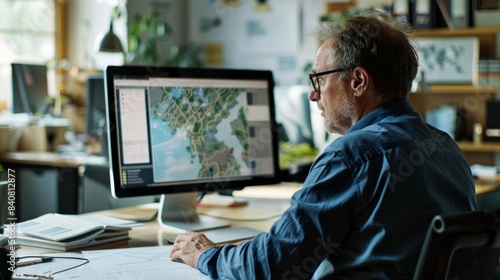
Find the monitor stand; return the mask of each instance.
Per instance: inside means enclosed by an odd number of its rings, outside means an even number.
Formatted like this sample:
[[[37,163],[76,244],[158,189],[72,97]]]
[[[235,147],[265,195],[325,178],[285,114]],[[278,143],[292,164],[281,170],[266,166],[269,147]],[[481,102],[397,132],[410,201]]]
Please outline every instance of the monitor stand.
[[[198,193],[196,192],[187,192],[189,193],[161,194],[158,216],[158,221],[161,227],[183,231],[189,230],[200,231],[210,229],[220,228],[229,226],[228,222],[216,220],[209,217],[200,217],[196,210]]]

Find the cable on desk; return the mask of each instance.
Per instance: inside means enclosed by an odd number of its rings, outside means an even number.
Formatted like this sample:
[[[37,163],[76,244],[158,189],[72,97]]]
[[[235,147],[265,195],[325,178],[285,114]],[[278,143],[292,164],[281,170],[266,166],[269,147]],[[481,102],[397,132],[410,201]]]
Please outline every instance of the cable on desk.
[[[204,197],[207,193],[207,192],[208,191],[204,190],[200,192],[196,202],[196,204],[200,203]]]
[[[69,259],[80,260],[85,261],[80,264],[61,270],[51,273],[49,271],[49,275],[29,275],[31,276],[40,277],[38,278],[45,279],[53,279],[53,275],[61,273],[84,265],[90,262],[89,259],[81,257],[74,257],[54,256],[50,256],[50,258],[55,259]],[[16,258],[16,262],[17,262],[22,259],[29,258],[45,258],[49,256],[38,256],[34,255],[36,256],[28,256],[18,257]]]

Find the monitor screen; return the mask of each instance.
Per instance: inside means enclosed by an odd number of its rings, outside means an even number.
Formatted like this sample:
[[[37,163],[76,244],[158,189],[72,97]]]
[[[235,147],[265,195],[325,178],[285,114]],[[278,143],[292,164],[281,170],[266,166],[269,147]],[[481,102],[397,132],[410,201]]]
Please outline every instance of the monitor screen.
[[[13,87],[12,96],[12,113],[46,114],[48,112],[50,103],[48,97],[47,67],[44,65],[38,65],[26,64],[12,63],[12,83]]]
[[[223,190],[241,189],[247,186],[279,183],[278,149],[273,94],[273,79],[271,71],[255,70],[169,68],[129,66],[109,66],[106,70],[106,84],[108,135],[113,195],[119,197],[162,194],[159,218],[170,215],[173,209],[167,207],[179,208],[181,202],[184,210],[187,203],[173,193],[219,192]],[[190,222],[187,228],[199,230],[198,226]],[[164,199],[175,198],[168,204]],[[165,225],[166,220],[159,220]]]

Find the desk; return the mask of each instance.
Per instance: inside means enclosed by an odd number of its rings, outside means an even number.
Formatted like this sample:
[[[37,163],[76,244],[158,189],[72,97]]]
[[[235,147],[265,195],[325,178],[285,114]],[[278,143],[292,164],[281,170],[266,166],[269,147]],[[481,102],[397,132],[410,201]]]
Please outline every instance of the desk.
[[[107,158],[100,156],[87,155],[79,153],[69,154],[63,154],[52,152],[11,152],[13,153],[0,154],[0,162],[5,163],[44,166],[54,166],[70,168],[77,168],[83,165],[107,165]]]
[[[500,189],[500,173],[497,173],[495,179],[487,180],[476,180],[476,195],[480,196],[485,195],[492,192],[499,191]]]
[[[79,187],[81,186],[82,168],[87,165],[107,165],[107,159],[103,157],[82,155],[82,154],[63,155],[58,153],[48,152],[15,152],[0,155],[0,163],[4,169],[9,168],[15,170],[16,178],[16,193],[17,213],[18,221],[21,221],[34,218],[45,213],[55,212],[67,214],[75,214],[80,213],[81,203],[79,196]]]
[[[234,192],[235,196],[248,198],[248,206],[231,208],[221,207],[199,207],[198,211],[203,214],[213,216],[232,219],[230,223],[234,226],[246,225],[260,230],[267,231],[279,217],[290,205],[290,198],[294,192],[301,188],[301,184],[288,183],[269,186],[248,187],[241,191]],[[98,249],[127,248],[148,246],[165,245],[164,239],[176,235],[176,233],[160,227],[156,219],[151,221],[146,222],[144,226],[133,228],[130,233],[131,239],[125,242],[120,242],[107,244],[95,247],[84,248],[85,251]],[[153,217],[158,208],[158,204],[152,203],[131,207],[95,212],[119,218],[132,219],[140,218],[145,219]],[[36,255],[41,253],[56,252],[52,250],[43,249],[24,246],[16,252],[17,256]],[[273,199],[261,197],[269,197],[273,196]]]
[[[17,171],[18,203],[21,207],[17,213],[19,221],[31,219],[46,213],[55,212],[69,214],[91,212],[109,208],[146,202],[145,200],[153,201],[153,198],[130,198],[119,200],[112,200],[106,187],[107,183],[102,179],[99,186],[92,176],[84,176],[85,169],[106,169],[108,165],[106,158],[98,156],[90,156],[78,153],[65,155],[51,152],[14,152],[0,155],[0,163],[5,168],[13,168]],[[480,197],[486,197],[500,190],[500,174],[495,181],[476,181],[476,194]],[[268,197],[268,191],[254,192],[254,197],[261,193]],[[106,172],[94,172],[99,174],[98,178],[108,176]],[[91,184],[94,186],[88,188],[84,187]],[[274,194],[270,197],[275,197],[280,194]],[[43,196],[43,200],[37,199]],[[90,184],[85,184],[90,180]],[[101,201],[96,201],[98,197]]]
[[[280,184],[273,186],[254,187],[258,190],[245,190],[236,192],[235,196],[248,198],[248,205],[240,207],[198,207],[198,212],[203,215],[207,215],[213,217],[220,217],[224,220],[228,220],[232,226],[247,226],[264,231],[268,231],[273,224],[290,205],[290,200],[291,196],[296,190],[300,189],[300,184],[291,183],[286,185]],[[147,246],[166,245],[165,238],[178,235],[177,233],[167,229],[161,228],[157,220],[147,221],[144,226],[133,228],[130,232],[130,240],[123,242],[119,242],[102,245],[94,247],[82,248],[82,250],[104,249],[111,248],[123,248]],[[152,218],[158,209],[158,203],[149,203],[146,204],[123,208],[94,212],[97,213],[125,219],[145,219]],[[16,256],[36,255],[41,253],[58,252],[53,250],[24,246],[16,251]],[[262,193],[262,191],[268,191],[269,193],[278,194],[276,198],[269,199],[255,198],[256,193]]]
[[[19,221],[31,219],[46,213],[55,212],[66,214],[73,214],[97,211],[103,209],[141,203],[155,200],[151,198],[130,198],[118,200],[111,200],[105,180],[101,178],[100,186],[96,180],[92,181],[93,177],[83,173],[88,169],[106,169],[108,165],[106,158],[98,156],[90,156],[78,153],[65,155],[51,152],[14,152],[0,155],[0,163],[5,168],[12,168],[16,170],[18,208],[18,217]],[[476,181],[476,194],[480,197],[486,197],[500,190],[500,174],[494,181]],[[270,197],[268,188],[266,191],[253,191],[253,196],[258,198],[261,193],[266,197]],[[95,174],[99,173],[99,177],[109,177],[107,172],[94,172]],[[271,197],[277,197],[281,194],[272,194]],[[253,188],[246,188],[244,192],[248,192]],[[494,203],[493,199],[488,199],[490,204]],[[92,187],[87,188],[84,186],[92,184]]]
[[[287,195],[288,199],[270,199],[248,198],[248,205],[240,207],[199,207],[199,212],[212,216],[218,216],[232,219],[230,222],[232,226],[246,225],[267,232],[274,223],[289,206],[290,197],[292,188],[288,188]],[[148,222],[143,226],[133,228],[130,232],[130,240],[126,241],[120,241],[99,246],[93,247],[82,248],[81,251],[88,251],[104,249],[116,249],[163,245],[169,245],[164,240],[168,237],[176,236],[177,233],[160,227],[156,219]],[[179,274],[186,274],[185,279],[192,279],[189,275],[194,274],[199,279],[209,279],[194,269],[182,264],[176,264],[166,260],[167,263],[152,263],[154,267],[155,279],[180,279]],[[159,206],[156,202],[132,207],[110,210],[95,212],[98,213],[121,218],[152,218],[157,211]],[[28,256],[37,256],[44,253],[61,253],[57,251],[25,246],[23,246],[15,252],[17,257]],[[154,259],[164,258],[168,259],[168,249],[159,247],[150,247],[154,252],[148,250],[140,249],[141,255],[148,256],[162,256]],[[145,264],[135,264],[130,267],[130,271],[118,266],[113,268],[120,270],[121,273],[127,273],[128,276],[137,275],[137,268],[144,269]],[[90,267],[82,267],[81,274],[84,279],[96,279],[91,276],[84,274],[90,271]],[[165,271],[164,264],[176,266],[181,266],[178,271]],[[93,251],[100,256],[108,252],[111,256],[114,251]],[[99,261],[90,261],[95,265],[91,267],[95,270],[95,266],[102,267]],[[135,279],[151,279],[150,277],[146,278],[143,277]],[[86,252],[85,257],[93,252]],[[279,191],[279,186],[274,188]],[[26,274],[30,270],[24,270]],[[105,269],[112,269],[109,266]],[[116,259],[114,254],[112,259]],[[135,263],[138,259],[134,258]],[[152,262],[148,261],[148,265]],[[281,194],[282,197],[286,195]]]

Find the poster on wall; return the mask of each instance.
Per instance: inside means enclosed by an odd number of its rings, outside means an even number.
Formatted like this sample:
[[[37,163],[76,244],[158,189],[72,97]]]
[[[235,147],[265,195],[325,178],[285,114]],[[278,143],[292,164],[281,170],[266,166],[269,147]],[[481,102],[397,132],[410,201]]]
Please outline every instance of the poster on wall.
[[[246,53],[292,52],[298,51],[299,44],[300,28],[299,5],[298,1],[273,1],[268,3],[269,9],[262,11],[251,10],[253,11],[244,14],[243,18],[240,22],[240,35],[243,48]]]
[[[417,42],[419,46],[419,70],[423,72],[427,83],[432,84],[477,84],[478,74],[479,41],[477,37],[466,37],[432,38],[418,38]]]

